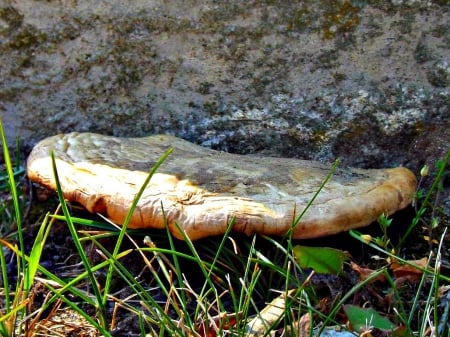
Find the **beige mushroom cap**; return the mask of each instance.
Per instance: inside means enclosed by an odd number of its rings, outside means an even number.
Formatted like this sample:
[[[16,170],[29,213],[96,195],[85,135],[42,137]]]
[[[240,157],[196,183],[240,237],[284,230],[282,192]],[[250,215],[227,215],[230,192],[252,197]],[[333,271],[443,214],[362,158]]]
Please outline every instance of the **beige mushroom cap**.
[[[176,238],[183,238],[175,223],[179,224],[191,240],[225,233],[231,219],[235,219],[233,230],[250,234],[284,235],[292,225],[293,219],[303,212],[329,172],[330,166],[316,162],[293,159],[231,154],[208,149],[171,136],[159,135],[140,138],[120,138],[90,133],[70,133],[55,136],[42,140],[34,148],[28,159],[27,172],[30,179],[52,190],[56,189],[49,151],[54,151],[58,173],[65,198],[72,202],[78,202],[91,212],[101,213],[117,224],[123,223],[130,206],[153,165],[168,148],[172,147],[174,151],[154,175],[140,200],[128,228],[164,228],[163,210],[170,229]],[[382,213],[389,215],[411,203],[416,189],[416,177],[407,168],[369,170],[338,168],[310,207],[293,230],[293,238],[313,238],[345,231],[367,225],[376,220]]]

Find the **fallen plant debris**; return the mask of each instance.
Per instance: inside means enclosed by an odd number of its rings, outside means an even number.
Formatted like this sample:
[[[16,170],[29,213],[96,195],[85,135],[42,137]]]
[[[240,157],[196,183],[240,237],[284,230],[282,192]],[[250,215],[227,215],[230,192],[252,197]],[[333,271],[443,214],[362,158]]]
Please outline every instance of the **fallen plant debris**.
[[[448,277],[441,274],[442,238],[436,255],[430,254],[427,260],[403,259],[386,229],[393,222],[386,212],[377,218],[384,231],[378,236],[351,231],[345,240],[357,239],[365,246],[377,249],[378,259],[361,260],[359,256],[355,259],[342,250],[317,247],[313,250],[288,236],[280,238],[263,235],[246,236],[232,232],[232,221],[223,236],[192,242],[189,237],[183,236],[184,241],[175,240],[170,231],[133,231],[113,224],[105,218],[93,220],[90,215],[76,207],[67,205],[59,190],[58,197],[61,204],[55,211],[39,218],[38,223],[23,231],[23,217],[14,218],[22,208],[18,207],[8,216],[15,222],[10,228],[19,228],[1,239],[2,292],[0,298],[0,332],[1,336],[65,335],[93,337],[102,336],[209,336],[324,336],[345,337],[357,334],[368,336],[430,336],[437,332],[441,335],[448,333]],[[315,258],[301,267],[298,260],[299,246]],[[10,195],[15,206],[26,201],[19,190]],[[9,188],[15,189],[13,169],[10,162],[7,166]],[[19,232],[25,235],[20,241],[14,239]],[[324,190],[327,182],[325,178],[318,190]],[[132,202],[130,215],[136,205],[137,196]],[[158,161],[156,167],[166,162]],[[125,223],[131,219],[128,213]],[[182,227],[175,226],[182,233]]]

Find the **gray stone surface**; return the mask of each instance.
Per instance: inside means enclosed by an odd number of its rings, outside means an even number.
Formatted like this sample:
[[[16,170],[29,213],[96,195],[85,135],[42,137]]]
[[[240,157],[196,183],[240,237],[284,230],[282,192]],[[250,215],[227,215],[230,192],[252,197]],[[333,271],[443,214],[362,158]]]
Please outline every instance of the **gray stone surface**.
[[[28,150],[39,139],[59,132],[90,131],[119,136],[138,136],[159,133],[169,133],[212,148],[241,153],[257,153],[331,161],[340,156],[345,164],[362,167],[405,165],[416,171],[425,163],[432,163],[449,149],[450,55],[449,2],[444,0],[426,1],[269,1],[118,1],[67,0],[63,1],[3,0],[0,5],[0,110],[10,143],[18,134]]]

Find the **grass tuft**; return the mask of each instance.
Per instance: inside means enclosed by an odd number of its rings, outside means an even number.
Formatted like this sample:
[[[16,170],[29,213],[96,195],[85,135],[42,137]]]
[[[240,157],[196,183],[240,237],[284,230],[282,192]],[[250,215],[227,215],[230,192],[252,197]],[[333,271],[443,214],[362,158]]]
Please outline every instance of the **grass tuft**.
[[[437,212],[436,195],[441,193],[450,153],[439,163],[430,189],[418,191],[416,215],[397,246],[390,240],[387,228],[392,225],[391,219],[380,214],[381,233],[379,237],[350,230],[349,244],[360,243],[369,250],[371,259],[365,260],[342,251],[325,247],[308,247],[292,239],[291,232],[283,238],[260,236],[244,237],[232,232],[234,221],[230,222],[227,232],[221,237],[192,242],[180,228],[184,241],[175,240],[166,224],[166,233],[128,230],[128,224],[142,194],[153,175],[172,151],[167,151],[153,167],[130,208],[124,223],[119,227],[106,219],[94,220],[72,215],[60,185],[56,163],[52,154],[52,160],[60,206],[44,216],[32,238],[24,235],[24,203],[16,182],[24,172],[19,161],[12,163],[1,124],[0,133],[5,161],[5,168],[0,177],[11,201],[0,209],[2,219],[8,219],[8,228],[0,233],[0,273],[0,336],[29,336],[41,334],[54,335],[115,336],[124,331],[142,336],[318,336],[338,327],[357,335],[410,336],[449,335],[448,317],[449,313],[448,288],[450,277],[443,271],[446,231],[442,231],[439,242],[423,252],[423,259],[411,260],[399,254],[409,251],[404,241],[413,233],[419,223],[426,223],[433,228],[427,234],[435,234],[436,224]],[[46,254],[53,244],[52,237],[62,224],[68,230],[72,254],[60,269],[46,264]],[[331,178],[337,165],[336,161],[315,197]],[[293,220],[293,227],[299,222],[306,209]],[[430,174],[423,169],[422,176]]]

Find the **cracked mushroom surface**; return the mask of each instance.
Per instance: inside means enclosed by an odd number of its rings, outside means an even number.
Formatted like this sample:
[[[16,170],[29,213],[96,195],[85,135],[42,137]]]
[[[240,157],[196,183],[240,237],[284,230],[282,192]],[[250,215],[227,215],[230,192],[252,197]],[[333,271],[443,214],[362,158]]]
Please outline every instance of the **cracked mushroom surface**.
[[[91,133],[78,133],[74,132],[46,138],[36,145],[28,158],[27,173],[31,180],[52,190],[56,188],[50,153],[54,153],[59,178],[64,195],[68,201],[80,203],[90,212],[102,214],[119,225],[123,222],[135,196],[146,179],[151,168],[166,150],[173,147],[173,152],[155,173],[140,199],[128,228],[165,228],[164,214],[170,230],[176,238],[183,238],[175,223],[193,240],[225,233],[231,220],[235,219],[233,230],[249,234],[284,235],[291,227],[295,218],[304,212],[300,220],[293,229],[293,238],[314,238],[337,233],[364,226],[373,222],[383,213],[389,215],[411,204],[416,188],[416,178],[412,172],[403,167],[372,170],[337,168],[310,207],[306,209],[307,205],[319,189],[332,167],[318,162],[295,159],[233,154],[211,150],[169,135],[157,135],[139,138],[121,138]]]

